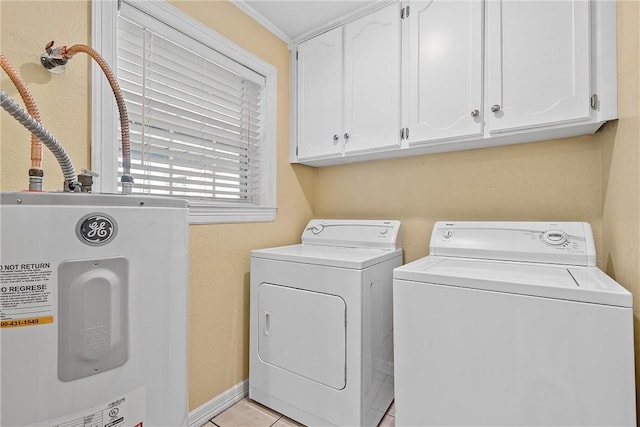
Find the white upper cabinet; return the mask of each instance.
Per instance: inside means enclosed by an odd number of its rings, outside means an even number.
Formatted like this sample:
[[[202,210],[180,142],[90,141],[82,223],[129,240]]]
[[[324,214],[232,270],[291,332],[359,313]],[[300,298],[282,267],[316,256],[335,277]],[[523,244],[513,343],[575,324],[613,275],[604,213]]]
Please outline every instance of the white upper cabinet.
[[[338,155],[342,153],[342,67],[342,28],[337,28],[298,45],[297,77],[298,81],[297,94],[298,115],[297,140],[299,158],[310,158],[329,155]]]
[[[400,3],[395,2],[353,20],[346,19],[343,26],[299,44],[297,112],[298,154],[292,160],[315,166],[485,147],[568,137],[593,133],[606,121],[617,118],[617,77],[616,2],[609,0],[413,0]]]
[[[345,38],[344,47],[345,58],[344,63],[345,82],[344,111],[344,124],[345,152],[364,151],[392,146],[399,146],[400,138],[400,10],[396,3],[344,25]]]
[[[447,139],[482,135],[482,39],[482,3],[478,1],[462,1],[433,0],[410,2],[410,13],[405,24],[409,26],[408,79],[407,84],[408,114],[409,142],[442,140]]]
[[[400,147],[400,27],[399,4],[392,4],[340,27],[331,30],[298,45],[297,74],[297,159],[337,158],[349,153],[377,150],[383,147]]]
[[[591,108],[590,1],[580,0],[526,1],[518,0],[492,0],[486,2],[487,45],[486,50],[487,72],[487,90],[485,110],[486,125],[491,134],[547,125],[590,120]]]

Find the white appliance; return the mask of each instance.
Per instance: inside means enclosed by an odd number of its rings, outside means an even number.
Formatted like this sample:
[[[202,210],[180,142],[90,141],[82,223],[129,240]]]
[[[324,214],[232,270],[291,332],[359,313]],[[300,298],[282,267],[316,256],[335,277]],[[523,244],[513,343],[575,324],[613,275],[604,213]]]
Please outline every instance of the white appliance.
[[[312,220],[303,231],[302,244],[251,251],[250,354],[249,397],[305,425],[376,426],[393,399],[392,269],[401,265],[403,251],[395,246],[400,225],[397,221],[350,220]]]
[[[188,254],[187,206],[185,201],[166,198],[91,194],[14,192],[0,194],[0,323],[1,379],[0,426],[45,426],[138,427],[187,425],[187,310]]]
[[[432,232],[429,256],[394,270],[394,314],[396,426],[636,426],[632,295],[595,266],[595,251],[591,228],[587,223],[501,222],[437,222]]]

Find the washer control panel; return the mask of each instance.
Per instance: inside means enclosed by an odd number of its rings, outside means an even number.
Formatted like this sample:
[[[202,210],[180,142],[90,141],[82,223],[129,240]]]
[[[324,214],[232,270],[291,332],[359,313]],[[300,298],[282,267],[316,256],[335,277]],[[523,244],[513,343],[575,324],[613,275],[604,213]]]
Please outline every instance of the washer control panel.
[[[434,225],[430,246],[430,254],[482,259],[513,261],[538,262],[573,265],[595,265],[595,248],[591,228],[588,223],[576,222],[558,222],[554,223],[540,222],[439,222]]]

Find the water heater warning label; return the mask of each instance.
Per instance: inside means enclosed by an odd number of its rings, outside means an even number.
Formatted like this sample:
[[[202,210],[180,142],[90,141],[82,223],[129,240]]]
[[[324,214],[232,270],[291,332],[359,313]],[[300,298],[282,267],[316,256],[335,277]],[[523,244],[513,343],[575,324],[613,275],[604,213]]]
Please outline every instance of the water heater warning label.
[[[44,262],[28,263],[4,264],[0,265],[0,328],[25,327],[53,323],[53,307],[51,287],[51,280],[52,274],[51,263]]]
[[[135,426],[145,427],[145,412],[146,390],[144,386],[126,394],[116,397],[109,401],[66,416],[37,423],[38,426],[65,427],[137,427]]]
[[[125,421],[127,409],[127,401],[125,397],[123,397],[109,403],[102,409],[95,412],[87,413],[80,415],[79,413],[77,418],[58,424],[54,424],[53,427],[126,427]]]

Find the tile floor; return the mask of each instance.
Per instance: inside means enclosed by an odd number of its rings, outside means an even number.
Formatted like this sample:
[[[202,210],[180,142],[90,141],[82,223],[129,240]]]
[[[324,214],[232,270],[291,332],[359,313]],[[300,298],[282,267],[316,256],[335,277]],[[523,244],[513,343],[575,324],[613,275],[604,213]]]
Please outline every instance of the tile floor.
[[[297,427],[302,425],[258,403],[246,398],[232,406],[208,422],[202,427]],[[378,427],[395,427],[395,407],[393,402],[380,423]]]

